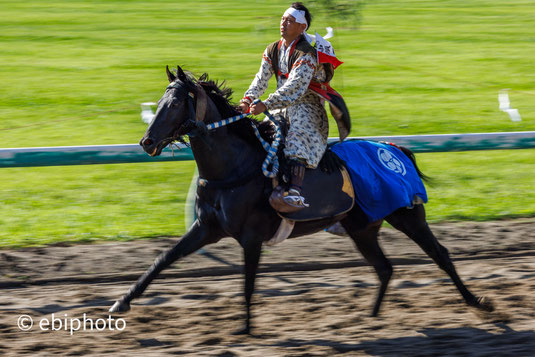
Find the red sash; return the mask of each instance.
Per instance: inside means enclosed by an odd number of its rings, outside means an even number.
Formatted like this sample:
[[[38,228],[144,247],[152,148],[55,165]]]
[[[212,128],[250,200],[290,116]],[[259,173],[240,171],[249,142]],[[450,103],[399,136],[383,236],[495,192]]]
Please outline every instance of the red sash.
[[[337,123],[340,141],[343,141],[349,134],[351,123],[349,112],[344,100],[342,96],[329,85],[329,83],[320,83],[315,81],[311,81],[308,88],[329,102],[330,110],[332,115]]]

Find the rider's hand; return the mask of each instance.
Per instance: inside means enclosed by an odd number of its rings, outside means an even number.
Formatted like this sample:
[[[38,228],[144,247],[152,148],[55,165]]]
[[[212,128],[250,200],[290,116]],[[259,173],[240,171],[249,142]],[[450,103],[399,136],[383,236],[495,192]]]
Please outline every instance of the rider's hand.
[[[250,109],[249,104],[245,102],[241,102],[243,103],[240,103],[239,107],[242,113],[248,113]]]
[[[252,105],[251,108],[251,112],[253,115],[257,115],[267,110],[267,108],[263,102],[259,102],[257,103]]]

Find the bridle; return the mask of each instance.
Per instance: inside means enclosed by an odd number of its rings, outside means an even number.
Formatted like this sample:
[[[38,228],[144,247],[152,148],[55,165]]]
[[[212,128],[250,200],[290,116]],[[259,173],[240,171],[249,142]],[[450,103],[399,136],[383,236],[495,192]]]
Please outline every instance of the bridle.
[[[203,88],[199,85],[195,84],[194,90],[189,90],[187,93],[187,98],[188,118],[185,123],[182,124],[172,136],[173,140],[185,141],[181,137],[185,135],[194,136],[206,132],[206,126],[204,123],[204,119],[206,115],[207,107],[207,96]],[[173,88],[183,90],[184,86],[176,80],[167,86],[166,91]]]

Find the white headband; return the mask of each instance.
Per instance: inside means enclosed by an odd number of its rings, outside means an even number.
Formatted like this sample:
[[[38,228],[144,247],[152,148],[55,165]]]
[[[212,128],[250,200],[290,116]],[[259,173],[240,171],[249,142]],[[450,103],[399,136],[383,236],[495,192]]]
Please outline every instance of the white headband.
[[[297,23],[304,24],[306,24],[307,26],[305,30],[308,29],[308,22],[307,21],[305,17],[305,11],[294,9],[296,8],[291,7],[287,9],[283,15],[290,15],[294,17]]]

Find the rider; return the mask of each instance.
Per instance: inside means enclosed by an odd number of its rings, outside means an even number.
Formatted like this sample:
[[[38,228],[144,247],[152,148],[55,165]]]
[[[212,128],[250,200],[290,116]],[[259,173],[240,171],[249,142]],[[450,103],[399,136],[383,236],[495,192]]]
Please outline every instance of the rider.
[[[299,210],[307,206],[301,192],[305,172],[305,168],[316,168],[326,149],[328,136],[328,118],[321,98],[308,88],[311,82],[326,83],[332,78],[333,72],[332,65],[328,64],[318,65],[316,51],[306,39],[306,32],[311,22],[311,16],[309,10],[300,2],[295,2],[284,13],[281,19],[280,28],[281,39],[269,45],[264,52],[260,68],[253,81],[240,103],[240,107],[243,112],[251,111],[252,114],[257,115],[267,110],[290,124],[286,138],[284,153],[289,160],[291,177],[289,190],[281,196],[281,209],[287,212]],[[277,79],[277,90],[269,95],[265,101],[253,104],[267,89],[269,80],[274,73]]]

